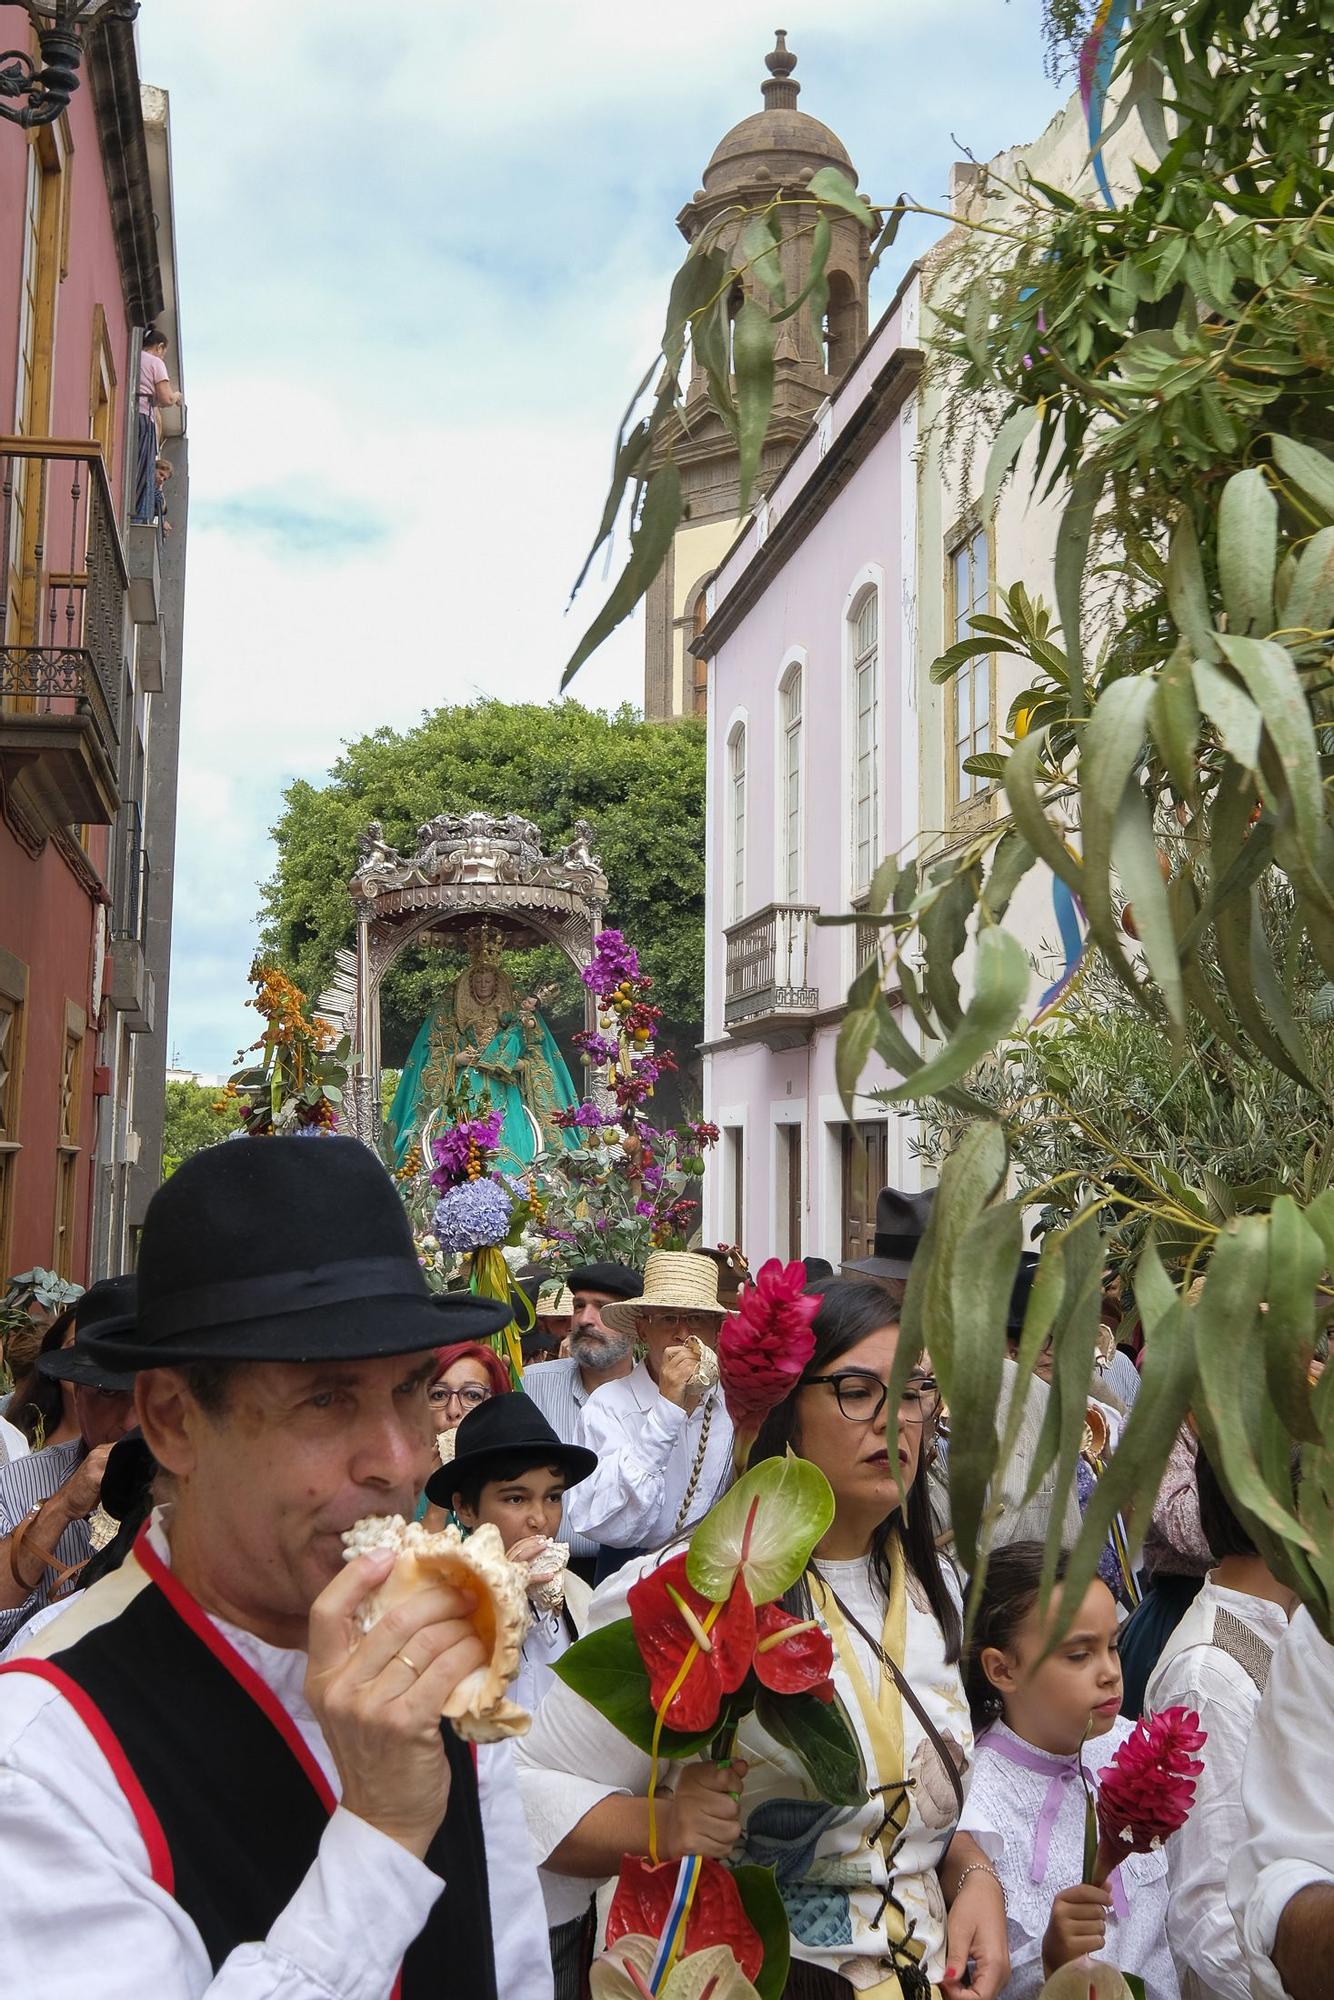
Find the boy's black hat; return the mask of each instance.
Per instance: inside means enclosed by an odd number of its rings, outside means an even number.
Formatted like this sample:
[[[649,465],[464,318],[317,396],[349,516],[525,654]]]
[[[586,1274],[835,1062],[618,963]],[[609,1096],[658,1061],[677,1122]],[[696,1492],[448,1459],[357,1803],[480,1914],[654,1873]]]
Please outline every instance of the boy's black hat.
[[[504,1461],[512,1470],[515,1458],[529,1455],[534,1466],[557,1466],[564,1473],[567,1489],[590,1476],[598,1464],[596,1452],[562,1442],[530,1397],[519,1391],[493,1397],[472,1409],[457,1428],[455,1457],[427,1480],[427,1497],[436,1504],[448,1509],[465,1476],[487,1478],[487,1467]]]

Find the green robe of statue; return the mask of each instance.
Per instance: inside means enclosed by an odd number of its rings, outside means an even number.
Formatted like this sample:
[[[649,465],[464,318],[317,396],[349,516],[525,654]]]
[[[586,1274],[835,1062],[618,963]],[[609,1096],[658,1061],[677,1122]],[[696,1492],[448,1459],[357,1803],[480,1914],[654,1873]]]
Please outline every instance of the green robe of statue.
[[[413,1146],[421,1143],[424,1123],[433,1112],[440,1112],[431,1129],[441,1130],[447,1101],[466,1090],[474,1116],[479,1111],[484,1091],[503,1119],[497,1164],[503,1172],[521,1172],[541,1150],[579,1145],[579,1135],[554,1125],[553,1113],[574,1108],[580,1102],[561,1052],[536,1007],[517,1008],[509,980],[504,971],[473,967],[462,974],[451,996],[425,1021],[415,1038],[386,1121],[397,1167],[402,1165]],[[494,985],[484,998],[476,992],[474,982],[486,988],[488,970]]]

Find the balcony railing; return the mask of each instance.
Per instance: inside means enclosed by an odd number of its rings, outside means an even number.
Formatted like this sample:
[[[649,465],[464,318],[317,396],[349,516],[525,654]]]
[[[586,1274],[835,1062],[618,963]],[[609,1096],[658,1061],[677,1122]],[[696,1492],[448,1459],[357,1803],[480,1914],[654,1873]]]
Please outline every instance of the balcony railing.
[[[763,1033],[768,1025],[793,1024],[819,1010],[819,989],[810,983],[808,964],[811,922],[818,912],[814,905],[772,904],[726,930],[725,1026],[733,1032],[747,1028]]]
[[[100,450],[90,441],[0,436],[0,565],[5,587],[0,612],[0,747],[8,774],[42,818],[108,823],[116,808],[115,783],[128,578],[111,492]]]

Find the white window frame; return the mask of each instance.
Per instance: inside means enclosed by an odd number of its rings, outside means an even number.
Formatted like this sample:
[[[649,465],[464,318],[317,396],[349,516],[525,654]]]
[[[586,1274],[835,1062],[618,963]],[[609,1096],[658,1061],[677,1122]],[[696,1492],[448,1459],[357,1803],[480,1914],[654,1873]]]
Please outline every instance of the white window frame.
[[[803,648],[792,648],[785,657],[776,680],[774,730],[775,870],[774,901],[799,904],[803,896],[805,876],[805,724],[807,655]],[[799,705],[795,717],[791,711],[791,698],[795,689]]]
[[[747,724],[744,718],[738,718],[730,727],[727,735],[728,829],[728,922],[735,924],[746,915],[747,841],[747,761],[748,757]]]
[[[880,590],[868,585],[854,599],[848,618],[850,724],[851,892],[854,901],[867,892],[880,858],[880,798],[881,724],[880,678],[882,625]],[[870,609],[874,609],[874,634],[868,642],[863,635],[862,625]],[[868,718],[869,741],[863,748],[862,717]]]
[[[950,816],[965,815],[994,790],[994,781],[963,771],[964,758],[996,749],[996,687],[995,654],[976,655],[950,678],[945,706],[946,734],[946,801]],[[945,557],[948,633],[949,645],[973,636],[971,617],[992,611],[993,550],[988,526],[975,520],[962,522],[947,544]],[[958,560],[966,557],[968,581],[967,602],[962,602],[956,581]],[[977,566],[974,553],[980,543],[986,564],[981,595],[977,594]],[[961,697],[967,696],[967,731],[963,729]],[[985,724],[979,729],[978,717],[980,705],[985,704]]]

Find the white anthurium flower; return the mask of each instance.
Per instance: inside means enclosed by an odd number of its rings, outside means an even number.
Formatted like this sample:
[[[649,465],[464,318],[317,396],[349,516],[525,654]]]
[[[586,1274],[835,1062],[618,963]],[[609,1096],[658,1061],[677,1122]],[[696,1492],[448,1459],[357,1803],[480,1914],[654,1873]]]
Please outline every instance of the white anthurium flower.
[[[760,2000],[757,1991],[742,1971],[728,1945],[717,1945],[678,1960],[660,1992],[659,2000],[712,2000]],[[595,1962],[590,1972],[590,1989],[594,2000],[642,2000],[650,1991],[647,1978],[657,1951],[657,1940],[629,1933],[619,1939],[606,1956]]]

